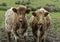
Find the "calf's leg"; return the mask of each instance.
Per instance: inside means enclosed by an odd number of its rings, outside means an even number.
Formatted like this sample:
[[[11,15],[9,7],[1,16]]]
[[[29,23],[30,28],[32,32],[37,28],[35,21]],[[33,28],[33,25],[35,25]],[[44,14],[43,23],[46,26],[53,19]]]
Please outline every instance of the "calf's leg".
[[[13,36],[14,34],[15,40],[17,42],[19,42],[19,34],[17,32],[18,29],[14,29],[12,32]]]
[[[27,32],[27,28],[23,29],[23,30],[22,34],[24,38],[24,41],[22,42],[26,42],[27,40],[27,36],[28,36]]]
[[[34,38],[34,42],[37,42],[37,30],[36,29],[32,29],[33,36]]]
[[[10,39],[11,33],[11,32],[6,31],[7,41],[7,42],[11,42],[11,37]]]

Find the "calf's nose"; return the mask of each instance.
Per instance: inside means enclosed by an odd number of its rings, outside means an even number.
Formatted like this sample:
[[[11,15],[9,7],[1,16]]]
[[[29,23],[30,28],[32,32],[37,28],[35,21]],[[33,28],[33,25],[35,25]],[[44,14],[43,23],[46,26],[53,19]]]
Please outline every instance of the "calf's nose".
[[[42,25],[42,23],[38,23],[38,25]]]
[[[22,22],[24,20],[21,19],[18,21]]]

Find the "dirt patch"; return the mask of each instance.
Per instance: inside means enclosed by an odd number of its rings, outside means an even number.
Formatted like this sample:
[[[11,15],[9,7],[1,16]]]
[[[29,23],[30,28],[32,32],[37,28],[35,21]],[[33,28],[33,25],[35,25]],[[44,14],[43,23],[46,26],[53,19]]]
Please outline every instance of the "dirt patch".
[[[60,38],[59,33],[56,33],[55,31],[55,33],[50,30],[49,29],[48,34],[46,40],[46,42],[60,42]],[[5,33],[5,30],[4,29],[0,29],[0,35],[1,33],[0,38],[0,42],[6,42],[7,41]],[[28,30],[28,33],[27,42],[33,42],[33,36],[31,30]],[[13,37],[11,41],[14,42],[14,38]],[[22,42],[22,38],[21,41]]]

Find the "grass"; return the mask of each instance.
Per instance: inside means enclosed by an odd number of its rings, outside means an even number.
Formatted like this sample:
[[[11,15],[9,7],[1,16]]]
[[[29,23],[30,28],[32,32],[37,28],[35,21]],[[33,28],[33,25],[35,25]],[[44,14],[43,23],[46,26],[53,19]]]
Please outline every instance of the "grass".
[[[60,18],[60,13],[58,12],[54,12],[50,13],[52,18]]]
[[[47,3],[49,4],[53,4],[57,7],[60,7],[59,3],[60,5],[60,0],[57,2],[56,2],[53,0],[31,0],[31,4],[30,5],[34,7],[41,6],[43,6],[47,4]],[[60,32],[60,13],[58,12],[52,12],[51,14],[50,12],[52,19],[52,25],[55,25],[51,28],[56,28],[58,29],[55,31]],[[2,0],[4,1],[0,0],[0,4],[1,3],[5,2],[6,3],[8,7],[16,7],[20,5],[16,5],[15,2],[20,0]],[[0,28],[4,28],[4,22],[5,12],[7,11],[0,11]],[[28,16],[29,19],[31,15],[31,12]],[[55,26],[56,27],[54,27],[54,26]]]
[[[51,21],[52,25],[51,26],[53,32],[54,30],[58,32],[60,32],[60,13],[58,12],[52,12],[51,14],[50,12],[52,20]]]
[[[4,28],[4,23],[5,11],[0,11],[0,28]]]

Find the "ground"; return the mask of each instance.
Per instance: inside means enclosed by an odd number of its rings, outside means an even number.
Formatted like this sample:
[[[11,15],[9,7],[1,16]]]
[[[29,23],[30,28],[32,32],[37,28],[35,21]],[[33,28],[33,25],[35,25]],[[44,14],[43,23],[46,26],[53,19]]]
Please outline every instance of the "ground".
[[[60,34],[59,33],[60,33],[60,12],[50,12],[51,18],[53,18],[51,19],[51,25],[48,32],[48,35],[46,40],[47,42],[60,42]],[[59,3],[60,4],[60,0],[30,0],[31,1],[31,4],[30,5],[34,7],[37,7],[37,6],[45,6],[46,4],[52,4],[55,5],[55,7],[60,7]],[[0,42],[6,42],[6,35],[5,35],[5,30],[4,29],[6,28],[4,26],[5,24],[4,24],[4,19],[5,19],[5,12],[6,12],[6,10],[0,10]],[[16,7],[20,5],[17,5],[15,3],[17,0],[4,0],[4,1],[0,0],[0,5],[1,3],[6,3],[7,4],[7,6],[2,6],[3,7],[5,8],[5,7],[9,7],[10,8],[10,7]],[[32,34],[30,26],[28,26],[28,32],[29,32],[28,38],[30,38],[28,39],[30,42],[33,41],[33,35]],[[31,13],[28,15],[28,22],[29,22],[29,20],[32,14]],[[27,1],[27,0],[24,0]],[[19,0],[18,0],[19,1]],[[22,1],[22,0],[21,0]],[[1,6],[0,6],[1,7]],[[13,40],[12,41],[13,41]]]

